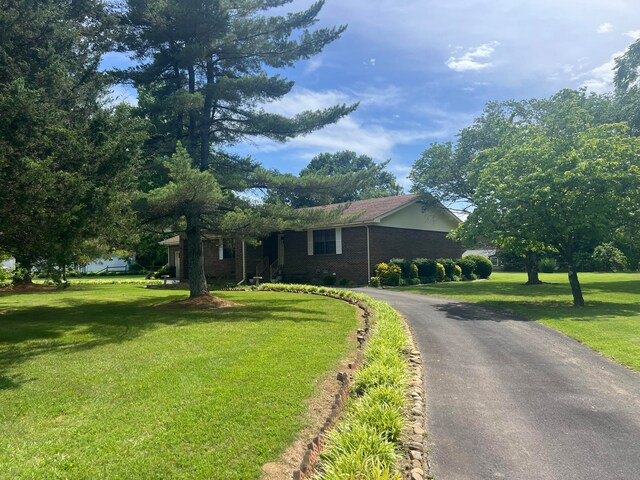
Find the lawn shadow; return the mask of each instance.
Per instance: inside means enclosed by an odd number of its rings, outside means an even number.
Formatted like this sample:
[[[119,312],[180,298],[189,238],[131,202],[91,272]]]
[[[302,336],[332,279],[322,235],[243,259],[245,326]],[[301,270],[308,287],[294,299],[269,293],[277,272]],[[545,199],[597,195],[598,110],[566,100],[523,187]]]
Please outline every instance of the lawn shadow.
[[[308,304],[317,297],[292,296],[288,298],[256,298],[239,299],[241,305],[218,309],[179,309],[154,308],[184,298],[184,294],[167,296],[115,300],[110,298],[100,299],[66,298],[59,305],[45,306],[27,306],[13,307],[0,316],[0,390],[18,387],[29,380],[10,373],[18,365],[41,355],[56,352],[70,353],[89,350],[101,346],[131,341],[151,331],[167,326],[180,327],[201,323],[228,323],[289,321],[318,323],[337,322],[338,319],[326,318],[326,313],[317,303],[312,306]],[[76,340],[64,340],[65,336],[72,331]],[[278,315],[285,311],[287,315]]]

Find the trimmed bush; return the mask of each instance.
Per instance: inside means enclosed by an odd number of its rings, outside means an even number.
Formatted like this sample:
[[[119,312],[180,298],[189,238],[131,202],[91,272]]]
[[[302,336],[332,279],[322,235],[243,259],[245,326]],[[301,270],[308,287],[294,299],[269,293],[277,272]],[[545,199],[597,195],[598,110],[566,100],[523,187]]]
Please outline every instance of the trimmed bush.
[[[554,273],[558,268],[558,264],[556,258],[546,257],[540,260],[538,267],[540,272],[545,273]]]
[[[456,260],[456,264],[460,267],[462,273],[462,277],[469,280],[474,273],[476,262],[472,258],[466,257]]]
[[[336,284],[336,277],[333,275],[328,275],[323,278],[322,282],[324,286],[332,286]]]
[[[445,258],[437,259],[437,263],[442,264],[445,270],[445,277],[449,280],[453,280],[454,275],[456,275],[456,263],[453,259]]]
[[[436,267],[435,276],[434,278],[436,282],[442,282],[444,281],[446,276],[444,264],[443,266],[441,263],[436,263]]]
[[[490,260],[486,257],[479,255],[469,255],[464,258],[469,259],[475,261],[475,266],[473,272],[478,278],[486,279],[490,277],[493,269],[493,266]]]
[[[371,277],[369,282],[369,286],[378,288],[379,287],[381,286],[380,277],[373,276],[375,277]]]
[[[409,285],[419,285],[421,282],[419,278],[412,278],[408,280]]]
[[[436,277],[436,261],[432,259],[424,258],[417,258],[412,261],[416,266],[418,270],[418,277]]]
[[[420,277],[419,280],[421,284],[426,284],[435,283],[435,278],[433,277]]]
[[[397,286],[400,284],[401,274],[401,268],[399,265],[395,264],[380,263],[375,266],[375,276],[379,277],[381,285],[393,286]]]
[[[403,258],[393,258],[389,260],[388,264],[393,265],[400,267],[401,271],[401,278],[411,278],[411,263]]]

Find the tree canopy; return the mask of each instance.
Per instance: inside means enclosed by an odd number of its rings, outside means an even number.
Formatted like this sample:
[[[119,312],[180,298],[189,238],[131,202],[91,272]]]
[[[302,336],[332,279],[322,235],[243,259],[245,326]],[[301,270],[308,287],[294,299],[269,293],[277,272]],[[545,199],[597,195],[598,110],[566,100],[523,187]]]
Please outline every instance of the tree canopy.
[[[575,305],[584,303],[577,275],[576,256],[582,242],[588,240],[597,243],[611,239],[616,229],[629,223],[637,222],[640,211],[639,201],[640,185],[640,139],[630,135],[628,126],[619,123],[599,125],[582,103],[583,95],[579,92],[565,90],[547,99],[530,104],[533,120],[514,131],[496,146],[479,153],[474,167],[478,168],[476,188],[472,198],[476,207],[456,234],[461,238],[480,235],[487,236],[498,244],[513,242],[529,242],[550,247],[558,251],[567,264]]]
[[[3,2],[0,12],[0,112],[0,243],[0,249],[13,255],[28,268],[35,262],[60,267],[79,261],[89,253],[127,243],[134,217],[127,201],[135,184],[135,167],[145,133],[144,122],[133,118],[127,107],[106,108],[104,102],[109,80],[98,68],[101,57],[110,47],[110,36],[113,20],[102,3],[88,1],[20,0],[13,2]]]
[[[378,164],[370,156],[360,155],[352,151],[342,151],[334,153],[322,153],[313,158],[310,162],[300,173],[301,178],[308,181],[314,180],[316,184],[322,183],[322,179],[331,178],[331,182],[325,182],[324,188],[320,185],[316,188],[299,191],[290,191],[279,192],[276,188],[270,200],[278,200],[296,208],[347,202],[364,199],[398,195],[402,193],[402,187],[398,184],[395,176],[385,168],[390,160]]]

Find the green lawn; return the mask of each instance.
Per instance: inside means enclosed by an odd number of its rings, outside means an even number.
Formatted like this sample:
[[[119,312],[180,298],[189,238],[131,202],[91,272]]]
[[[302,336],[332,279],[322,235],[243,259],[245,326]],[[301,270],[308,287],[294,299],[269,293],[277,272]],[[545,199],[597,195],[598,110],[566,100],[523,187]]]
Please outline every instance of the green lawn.
[[[587,305],[583,308],[572,307],[572,298],[566,274],[541,274],[540,279],[549,284],[534,286],[525,286],[526,277],[525,273],[505,273],[495,272],[488,281],[448,283],[401,288],[406,291],[465,300],[497,307],[520,314],[539,321],[572,337],[611,358],[640,372],[640,273],[580,273],[579,276]]]
[[[313,395],[318,383],[351,348],[347,339],[358,323],[355,308],[344,302],[320,296],[265,292],[219,292],[222,296],[243,306],[207,311],[186,311],[161,307],[165,302],[186,297],[186,292],[147,289],[132,285],[90,285],[50,293],[0,294],[0,478],[148,479],[187,478],[246,479],[259,477],[262,464],[276,460],[306,422],[305,401]]]

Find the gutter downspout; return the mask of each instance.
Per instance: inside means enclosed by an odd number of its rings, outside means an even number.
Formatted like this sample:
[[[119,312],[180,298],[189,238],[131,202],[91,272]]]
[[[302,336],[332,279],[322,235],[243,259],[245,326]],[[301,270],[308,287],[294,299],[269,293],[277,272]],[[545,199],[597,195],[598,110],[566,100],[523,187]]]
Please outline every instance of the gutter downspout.
[[[368,273],[367,284],[371,278],[371,268],[370,247],[370,232],[368,224],[366,227],[367,239],[367,275]]]

